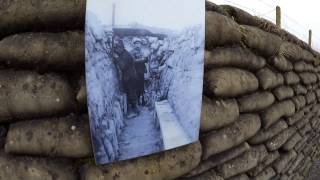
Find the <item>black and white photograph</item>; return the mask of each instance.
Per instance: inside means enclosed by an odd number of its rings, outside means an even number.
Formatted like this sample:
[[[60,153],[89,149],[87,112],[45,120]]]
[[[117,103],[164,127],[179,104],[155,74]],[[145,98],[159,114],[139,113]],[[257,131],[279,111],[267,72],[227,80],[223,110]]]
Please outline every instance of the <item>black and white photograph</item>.
[[[85,41],[86,61],[86,80],[91,134],[96,164],[105,164],[152,154],[192,143],[198,140],[199,134],[203,82],[204,60],[205,16],[205,0],[182,0],[87,0]]]

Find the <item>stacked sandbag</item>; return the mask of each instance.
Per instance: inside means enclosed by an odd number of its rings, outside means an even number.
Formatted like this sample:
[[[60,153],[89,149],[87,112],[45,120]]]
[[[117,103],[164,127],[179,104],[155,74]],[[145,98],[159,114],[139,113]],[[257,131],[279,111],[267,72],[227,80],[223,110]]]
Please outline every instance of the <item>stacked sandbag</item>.
[[[250,15],[242,10],[231,6],[220,6],[207,2],[207,17],[206,21],[210,28],[205,32],[211,36],[206,41],[204,91],[201,125],[202,160],[198,166],[180,179],[253,179],[257,180],[280,179],[305,179],[313,162],[319,158],[319,129],[320,119],[319,115],[320,95],[319,84],[320,82],[317,63],[319,60],[315,53],[305,48],[301,42],[277,28],[271,23]],[[215,32],[223,32],[223,29],[237,29],[234,35],[230,33],[223,37]],[[239,30],[241,34],[241,41],[239,42],[238,34]],[[224,37],[226,43],[221,43]]]
[[[128,179],[155,180],[185,179],[198,180],[241,180],[254,179],[258,180],[279,179],[305,179],[308,175],[311,166],[320,156],[320,77],[319,54],[309,48],[297,38],[267,21],[251,15],[240,9],[230,6],[219,6],[212,3],[206,3],[206,42],[204,88],[201,117],[200,141],[195,143],[157,154],[102,166],[98,166],[94,164],[86,105],[86,90],[84,68],[84,26],[85,0],[58,0],[54,1],[42,0],[27,0],[22,2],[4,1],[0,6],[0,103],[0,179],[12,180],[29,179],[36,180],[41,179],[71,180],[75,179],[90,180]]]

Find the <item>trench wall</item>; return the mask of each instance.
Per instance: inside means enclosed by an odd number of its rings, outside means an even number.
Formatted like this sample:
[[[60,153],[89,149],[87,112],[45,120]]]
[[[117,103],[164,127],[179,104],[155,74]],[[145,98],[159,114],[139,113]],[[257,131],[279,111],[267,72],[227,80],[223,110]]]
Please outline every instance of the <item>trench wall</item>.
[[[265,20],[252,16],[241,10],[230,6],[218,6],[212,3],[206,3],[206,43],[205,68],[200,140],[196,143],[158,154],[102,166],[94,165],[89,131],[86,104],[85,84],[83,79],[84,71],[84,24],[85,0],[67,1],[63,0],[51,1],[42,1],[27,0],[22,2],[6,1],[0,8],[0,98],[2,104],[0,108],[1,139],[0,166],[0,179],[13,180],[23,179],[28,180],[39,180],[48,179],[67,180],[80,179],[84,180],[135,179],[161,180],[170,179],[220,180],[245,179],[306,179],[312,163],[319,159],[320,95],[320,63],[319,55],[296,37]],[[99,142],[104,146],[112,145],[110,142]],[[34,13],[39,7],[42,11]]]

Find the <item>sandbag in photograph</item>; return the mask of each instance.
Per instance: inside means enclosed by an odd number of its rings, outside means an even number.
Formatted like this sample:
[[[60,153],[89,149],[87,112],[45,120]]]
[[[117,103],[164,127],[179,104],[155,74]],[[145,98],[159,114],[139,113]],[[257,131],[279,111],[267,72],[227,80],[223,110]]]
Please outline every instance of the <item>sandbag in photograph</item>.
[[[182,0],[87,0],[85,40],[86,70],[86,80],[90,126],[94,153],[97,164],[105,164],[152,154],[196,142],[199,137],[201,106],[203,85],[205,29],[205,1]]]

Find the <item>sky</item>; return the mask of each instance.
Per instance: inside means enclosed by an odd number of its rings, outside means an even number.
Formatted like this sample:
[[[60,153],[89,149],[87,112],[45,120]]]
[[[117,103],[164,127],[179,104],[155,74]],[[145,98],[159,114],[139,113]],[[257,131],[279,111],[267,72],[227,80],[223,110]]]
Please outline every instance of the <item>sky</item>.
[[[320,12],[319,8],[320,6],[320,2],[316,0],[260,0],[209,0],[212,2],[219,4],[227,4],[235,6],[247,11],[254,15],[260,16],[272,21],[275,22],[275,8],[278,4],[281,8],[282,14],[282,27],[306,42],[308,41],[308,32],[310,28],[313,32],[313,37],[312,46],[315,50],[320,51]]]
[[[112,24],[112,4],[115,3],[116,5],[116,11],[115,15],[116,19],[116,25],[127,25],[133,23],[138,23],[143,25],[169,29],[179,31],[188,26],[193,25],[204,24],[205,20],[204,21],[205,16],[204,9],[205,0],[137,0],[87,0],[87,10],[88,10],[96,14],[100,19],[103,24],[110,25]]]

